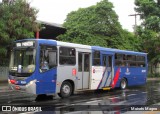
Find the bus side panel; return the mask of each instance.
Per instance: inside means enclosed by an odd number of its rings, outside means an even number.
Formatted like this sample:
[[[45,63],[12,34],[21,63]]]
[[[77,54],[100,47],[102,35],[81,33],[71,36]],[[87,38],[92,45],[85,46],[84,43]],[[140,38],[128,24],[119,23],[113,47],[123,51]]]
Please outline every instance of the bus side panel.
[[[128,87],[129,86],[138,85],[142,85],[146,83],[146,78],[147,72],[146,74],[146,70],[145,66],[144,68],[136,67],[138,68],[130,67],[132,68],[128,67],[118,67],[120,68],[116,67],[115,68],[115,74],[118,70],[119,68],[120,70],[119,77],[115,87],[120,87],[120,82],[122,78],[126,78],[127,80]]]
[[[36,89],[36,94],[54,94],[56,90],[56,83],[57,73],[57,69],[53,69],[55,68],[51,69],[48,71],[41,73],[37,76]]]
[[[67,81],[71,81],[73,84],[73,88],[75,92],[79,87],[78,86],[83,83],[84,85],[88,85],[89,87],[89,81],[84,80],[84,82],[80,82],[83,81],[79,79],[78,61],[78,57],[79,53],[91,53],[91,49],[90,51],[89,47],[84,47],[86,46],[81,47],[77,47],[73,45],[69,45],[64,43],[63,44],[59,43],[58,50],[61,47],[65,47],[65,46],[69,48],[75,48],[76,52],[76,61],[75,65],[62,64],[64,65],[59,64],[57,68],[57,76],[56,89],[56,93],[59,93],[60,91],[61,86],[63,82],[67,80]],[[59,56],[59,52],[58,55],[58,63],[60,63]],[[84,76],[85,74],[87,72],[84,72]],[[90,62],[91,64],[91,59]],[[88,77],[90,78],[89,75]],[[77,46],[79,46],[78,44]]]
[[[65,80],[68,80],[73,81],[74,85],[75,84],[76,78],[77,77],[72,74],[73,70],[75,70],[75,68],[77,73],[77,68],[76,66],[70,66],[60,65],[57,70],[58,70],[57,73],[57,80],[56,84],[57,82],[56,89],[56,93],[59,93],[60,92],[60,88],[62,84]]]
[[[46,71],[42,72],[40,69],[40,45],[53,46],[57,46],[57,42],[52,40],[39,40],[38,49],[36,59],[37,57],[36,62],[36,66],[37,64],[36,71],[36,75],[35,77],[37,81],[36,82],[36,94],[54,94],[56,91],[56,85],[57,73],[57,69],[58,68],[54,67]]]

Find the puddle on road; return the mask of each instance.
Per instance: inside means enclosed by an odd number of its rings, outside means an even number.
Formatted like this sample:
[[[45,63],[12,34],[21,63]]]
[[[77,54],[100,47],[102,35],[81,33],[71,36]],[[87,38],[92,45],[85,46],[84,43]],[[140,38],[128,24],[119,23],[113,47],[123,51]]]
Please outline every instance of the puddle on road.
[[[11,104],[25,104],[30,103],[36,105],[48,105],[48,107],[45,107],[44,111],[48,111],[47,112],[53,108],[53,105],[57,103],[62,103],[65,105],[62,107],[58,107],[51,113],[56,112],[54,113],[59,112],[58,110],[65,113],[66,114],[99,114],[106,113],[110,114],[119,113],[126,113],[126,111],[130,111],[131,109],[130,105],[131,106],[143,106],[155,104],[160,102],[160,81],[149,81],[146,85],[146,86],[135,87],[131,87],[125,90],[114,90],[110,92],[100,92],[102,91],[95,93],[93,92],[89,93],[85,93],[74,95],[67,99],[59,99],[56,101],[55,101],[52,99],[40,101],[35,101],[35,96],[34,98],[31,96],[23,96],[26,94],[19,94],[16,98],[14,94],[14,98],[10,98],[9,100]],[[83,109],[83,113],[81,113],[82,111]],[[94,109],[94,112],[90,112],[93,111]],[[113,113],[108,113],[111,112]]]
[[[100,95],[102,97],[97,97],[97,99],[91,100],[93,98],[88,99],[85,103],[85,101],[77,103],[77,102],[67,106],[66,105],[62,108],[61,106],[59,109],[59,110],[66,113],[76,114],[83,114],[81,113],[77,113],[77,111],[82,111],[80,110],[88,111],[87,113],[94,110],[95,111],[100,111],[102,110],[108,112],[106,111],[110,111],[114,112],[110,114],[114,114],[116,110],[117,111],[120,111],[120,113],[126,113],[126,111],[130,111],[131,109],[130,105],[131,106],[144,106],[154,104],[157,102],[160,102],[160,97],[156,97],[159,96],[160,96],[160,93],[156,92],[153,93],[153,90],[150,88],[154,86],[148,86],[151,84],[148,84],[147,87],[143,87],[145,86],[135,88],[135,87],[126,90],[115,92],[116,93],[118,93],[118,95],[116,95],[112,92],[106,93],[111,95],[109,95],[104,96],[104,97]],[[70,100],[74,100],[73,101],[77,99],[78,95],[74,97],[73,98],[72,97],[68,99],[68,100],[72,99]],[[84,98],[84,99],[88,97],[89,95],[88,96]],[[63,100],[64,102],[65,104],[65,100]],[[81,98],[79,99],[83,100]],[[75,113],[73,112],[74,110],[75,112]],[[158,83],[157,85],[159,85]],[[81,97],[82,97],[83,95]]]

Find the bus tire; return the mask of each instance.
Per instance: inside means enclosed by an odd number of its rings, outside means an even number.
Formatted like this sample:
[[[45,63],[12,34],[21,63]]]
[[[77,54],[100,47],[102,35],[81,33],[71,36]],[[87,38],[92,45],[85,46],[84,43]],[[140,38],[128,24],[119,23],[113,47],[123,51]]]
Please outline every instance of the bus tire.
[[[37,101],[42,100],[43,100],[47,98],[47,95],[45,94],[40,94],[38,95],[37,96],[35,100]]]
[[[70,82],[66,81],[64,82],[63,82],[61,86],[60,93],[58,95],[62,98],[66,98],[70,96],[71,96],[72,92],[73,92],[73,88]]]
[[[120,83],[120,87],[122,90],[126,89],[127,85],[127,82],[125,78],[122,78]]]

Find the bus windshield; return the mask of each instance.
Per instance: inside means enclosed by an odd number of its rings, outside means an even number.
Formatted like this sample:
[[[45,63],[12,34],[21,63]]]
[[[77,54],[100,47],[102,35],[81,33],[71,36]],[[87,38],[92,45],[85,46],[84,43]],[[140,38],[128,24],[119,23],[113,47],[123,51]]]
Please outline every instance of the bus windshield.
[[[21,48],[23,47],[17,47],[19,48],[15,48],[11,51],[11,55],[9,69],[10,73],[15,73],[22,74],[20,73],[26,74],[30,74],[34,72],[35,68],[35,56],[36,52],[35,48],[29,47]]]

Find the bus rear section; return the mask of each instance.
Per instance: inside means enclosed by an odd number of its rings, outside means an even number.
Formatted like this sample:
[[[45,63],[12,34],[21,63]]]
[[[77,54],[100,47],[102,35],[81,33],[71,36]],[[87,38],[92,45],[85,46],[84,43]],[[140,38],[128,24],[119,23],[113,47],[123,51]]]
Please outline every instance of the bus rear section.
[[[124,89],[128,86],[134,86],[141,85],[145,85],[147,80],[148,66],[147,59],[147,55],[146,53],[134,52],[130,52],[124,51],[120,53],[115,53],[115,78],[117,77],[119,79],[115,85],[114,80],[112,84],[112,87],[122,87],[120,88]]]
[[[91,82],[91,89],[105,89],[103,90],[113,89],[116,87],[120,87],[118,88],[124,89],[128,86],[134,86],[141,85],[145,85],[147,80],[148,67],[147,58],[147,53],[136,52],[132,51],[121,50],[108,48],[105,48],[97,46],[93,46],[92,49],[94,50],[92,51],[93,57],[92,73],[91,77],[92,79]]]

